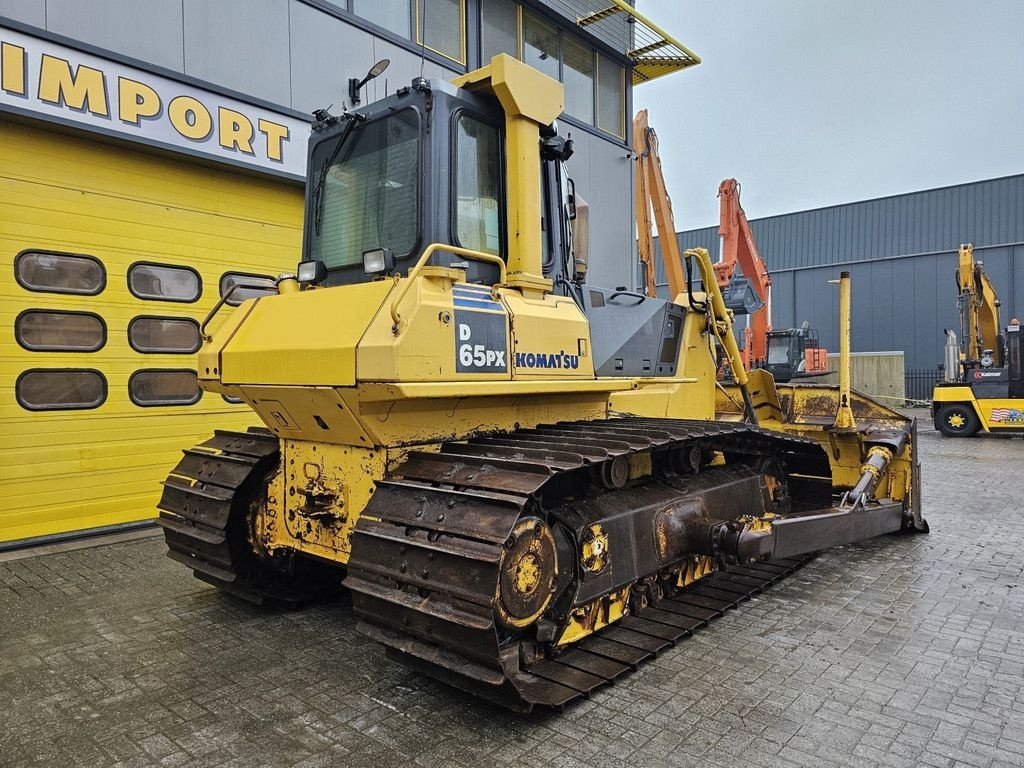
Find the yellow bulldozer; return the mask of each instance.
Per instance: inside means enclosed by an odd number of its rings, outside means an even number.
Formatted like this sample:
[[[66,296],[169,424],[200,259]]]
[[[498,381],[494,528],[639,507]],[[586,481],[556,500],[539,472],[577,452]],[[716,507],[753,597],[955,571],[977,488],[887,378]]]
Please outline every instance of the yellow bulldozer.
[[[338,117],[319,111],[310,143],[303,253],[295,275],[280,276],[276,292],[207,316],[198,370],[203,389],[246,401],[265,426],[244,433],[222,432],[185,453],[167,479],[159,508],[170,556],[213,585],[258,603],[296,604],[348,590],[361,629],[397,659],[451,684],[516,710],[563,706],[618,677],[800,566],[814,551],[886,533],[922,530],[914,423],[857,393],[809,384],[777,389],[767,373],[745,374],[707,251],[690,251],[680,258],[689,289],[670,301],[587,284],[586,208],[566,170],[573,145],[555,122],[564,107],[562,85],[509,56],[503,55],[452,82],[419,79],[382,100]],[[727,351],[736,383],[716,382],[716,348]]]

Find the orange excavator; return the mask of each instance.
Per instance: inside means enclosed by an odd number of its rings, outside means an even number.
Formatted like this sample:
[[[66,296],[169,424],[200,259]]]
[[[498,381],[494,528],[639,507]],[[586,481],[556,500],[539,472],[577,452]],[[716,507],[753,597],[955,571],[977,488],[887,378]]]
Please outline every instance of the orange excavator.
[[[817,331],[806,322],[799,328],[773,330],[771,323],[771,276],[758,250],[750,224],[740,203],[740,185],[735,178],[723,180],[719,187],[721,260],[713,267],[728,308],[738,315],[747,315],[747,325],[742,334],[741,352],[746,369],[766,368],[779,383],[807,376],[821,375],[827,373],[827,350],[821,346]]]
[[[769,371],[777,382],[787,382],[795,378],[825,374],[827,370],[827,350],[821,346],[817,330],[805,323],[799,328],[773,330],[771,324],[771,277],[758,249],[749,223],[739,201],[740,185],[735,179],[727,179],[719,186],[721,259],[713,268],[728,309],[738,316],[746,314],[748,321],[742,332],[741,354],[745,369],[763,368]],[[647,110],[640,110],[633,122],[633,147],[637,160],[636,203],[639,258],[644,267],[646,295],[656,296],[653,225],[657,225],[670,295],[674,297],[687,290],[670,201],[663,176],[656,132],[649,126]]]

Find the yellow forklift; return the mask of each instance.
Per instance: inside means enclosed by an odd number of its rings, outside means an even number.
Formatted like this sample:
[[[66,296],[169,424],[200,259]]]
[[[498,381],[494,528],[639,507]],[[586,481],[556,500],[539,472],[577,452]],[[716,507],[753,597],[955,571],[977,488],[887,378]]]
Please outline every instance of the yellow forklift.
[[[961,321],[960,338],[955,331],[947,329],[944,366],[945,381],[937,384],[933,391],[932,410],[936,429],[947,437],[969,437],[980,431],[1004,434],[1024,434],[1024,380],[1022,368],[1024,338],[1019,320],[1015,319],[1003,330],[999,321],[1000,302],[990,279],[984,271],[983,262],[974,260],[972,244],[960,246],[957,276],[958,306]]]

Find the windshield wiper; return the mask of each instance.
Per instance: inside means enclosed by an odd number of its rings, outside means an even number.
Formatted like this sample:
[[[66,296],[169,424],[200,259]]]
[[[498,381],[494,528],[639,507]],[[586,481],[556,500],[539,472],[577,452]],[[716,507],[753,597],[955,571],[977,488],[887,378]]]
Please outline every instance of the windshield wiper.
[[[313,192],[314,214],[314,231],[318,237],[321,233],[323,194],[323,189],[328,172],[356,123],[365,121],[366,116],[356,112],[348,112],[341,119],[348,118],[335,147],[322,165],[317,182]]]

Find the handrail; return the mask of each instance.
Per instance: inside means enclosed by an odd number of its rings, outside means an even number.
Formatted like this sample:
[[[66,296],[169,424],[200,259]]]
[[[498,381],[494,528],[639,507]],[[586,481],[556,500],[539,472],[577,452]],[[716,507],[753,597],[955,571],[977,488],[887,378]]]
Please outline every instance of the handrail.
[[[398,310],[399,305],[405,297],[413,283],[428,260],[437,251],[445,251],[467,258],[494,264],[499,267],[499,285],[506,282],[507,276],[505,263],[499,256],[441,243],[432,243],[424,251],[414,266],[409,272],[406,279],[400,286],[397,294],[391,304],[390,311],[393,322],[392,332],[397,335],[400,329],[401,321],[401,316]]]
[[[236,289],[240,288],[257,289],[265,291],[269,290],[269,286],[241,283],[236,283],[230,287],[214,306],[200,325],[200,334],[203,341],[208,342],[212,340],[212,336],[206,333],[206,328],[213,318],[232,295]]]
[[[747,420],[756,427],[758,422],[754,405],[749,390],[747,373],[742,364],[742,358],[732,328],[732,315],[726,307],[722,293],[717,281],[708,250],[699,247],[686,250],[682,256],[686,259],[692,259],[697,262],[706,293],[709,297],[711,314],[709,318],[710,329],[724,349],[735,381],[740,388],[747,413]],[[719,329],[720,322],[725,328]]]

